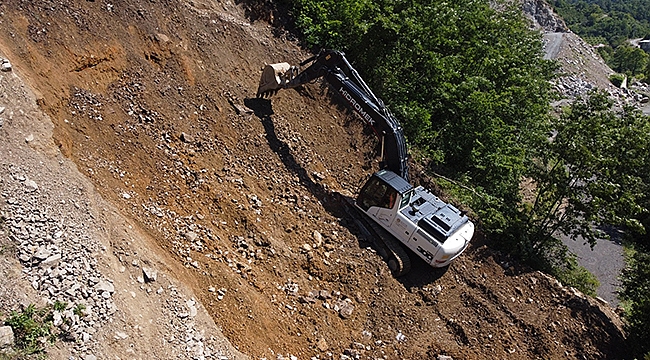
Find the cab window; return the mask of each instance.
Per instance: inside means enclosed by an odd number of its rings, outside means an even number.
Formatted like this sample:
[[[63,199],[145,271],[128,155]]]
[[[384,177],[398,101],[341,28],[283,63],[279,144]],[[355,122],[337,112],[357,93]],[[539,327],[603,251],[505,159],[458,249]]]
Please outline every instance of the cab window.
[[[378,178],[374,177],[362,189],[357,202],[359,206],[366,210],[373,206],[385,208],[392,208],[394,205],[397,198],[397,191],[392,188]]]

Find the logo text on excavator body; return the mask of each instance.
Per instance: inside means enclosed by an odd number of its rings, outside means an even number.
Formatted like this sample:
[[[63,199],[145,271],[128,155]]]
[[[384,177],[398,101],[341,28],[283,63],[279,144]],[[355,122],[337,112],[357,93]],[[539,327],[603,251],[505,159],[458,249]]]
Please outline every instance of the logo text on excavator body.
[[[347,92],[342,86],[339,90],[340,94],[349,102],[352,107],[361,117],[361,118],[372,126],[373,126],[375,122],[372,118],[352,96],[349,92]]]

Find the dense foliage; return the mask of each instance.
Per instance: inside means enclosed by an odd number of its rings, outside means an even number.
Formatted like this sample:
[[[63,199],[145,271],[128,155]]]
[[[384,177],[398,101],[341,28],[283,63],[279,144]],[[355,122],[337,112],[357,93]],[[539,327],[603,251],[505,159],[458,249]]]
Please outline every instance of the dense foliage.
[[[605,45],[598,48],[600,54],[612,69],[620,73],[625,73],[629,76],[635,76],[644,74],[648,60],[648,54],[636,47],[632,46],[628,43],[628,39],[645,38],[650,38],[650,0],[619,1],[603,0],[556,0],[551,2],[557,11],[566,22],[570,29],[594,45],[600,44]]]
[[[473,207],[480,213],[485,226],[496,232],[504,232],[516,211],[519,200],[519,183],[526,170],[526,160],[533,145],[545,137],[550,96],[548,80],[553,76],[553,64],[541,59],[541,36],[529,30],[518,9],[493,10],[487,1],[466,0],[454,2],[434,1],[412,1],[294,0],[297,24],[311,45],[343,49],[369,84],[394,110],[404,125],[410,144],[425,152],[433,161],[438,171],[472,186],[482,195],[473,199],[481,204]]]
[[[627,39],[642,38],[650,35],[650,0],[629,0],[623,1],[601,0],[556,0],[551,2],[570,28],[584,38],[606,43],[614,49],[624,43]]]

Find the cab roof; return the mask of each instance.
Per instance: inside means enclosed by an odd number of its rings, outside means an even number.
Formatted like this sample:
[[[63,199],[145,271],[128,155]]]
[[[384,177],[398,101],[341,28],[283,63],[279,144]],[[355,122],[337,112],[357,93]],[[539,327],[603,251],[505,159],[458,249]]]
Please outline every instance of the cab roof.
[[[395,173],[391,171],[387,170],[380,170],[373,175],[382,180],[390,186],[401,194],[403,194],[413,189],[413,186],[404,179]]]

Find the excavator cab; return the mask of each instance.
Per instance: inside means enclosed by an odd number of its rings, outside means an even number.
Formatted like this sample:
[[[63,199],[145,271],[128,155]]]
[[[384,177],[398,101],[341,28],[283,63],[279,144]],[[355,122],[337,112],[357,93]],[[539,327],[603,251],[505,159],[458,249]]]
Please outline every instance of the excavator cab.
[[[373,175],[362,188],[357,199],[357,205],[365,211],[368,212],[371,207],[377,207],[387,209],[393,209],[398,200],[400,204],[399,208],[408,205],[408,200],[404,201],[406,195],[413,188],[410,184],[394,173],[386,170],[381,170]]]
[[[385,227],[389,228],[398,216],[399,211],[408,206],[413,187],[404,179],[391,171],[385,170],[380,170],[371,176],[371,177],[362,188],[356,201],[356,206],[366,214]]]

